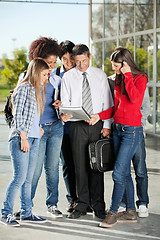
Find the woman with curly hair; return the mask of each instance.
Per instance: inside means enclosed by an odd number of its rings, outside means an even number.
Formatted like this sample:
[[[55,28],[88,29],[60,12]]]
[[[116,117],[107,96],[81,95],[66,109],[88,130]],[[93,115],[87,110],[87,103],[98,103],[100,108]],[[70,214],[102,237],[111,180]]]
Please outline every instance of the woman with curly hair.
[[[40,176],[41,176],[43,165],[44,164],[46,179],[47,192],[46,203],[48,210],[52,217],[63,217],[62,213],[57,209],[58,197],[59,171],[59,161],[62,141],[63,133],[63,125],[61,120],[58,115],[57,105],[60,101],[56,99],[59,91],[61,82],[61,78],[54,73],[53,70],[56,64],[57,58],[60,55],[61,51],[60,47],[57,41],[51,38],[41,37],[31,43],[29,51],[29,61],[37,57],[41,57],[48,64],[49,68],[49,78],[46,83],[46,87],[45,92],[46,100],[43,114],[41,117],[40,122],[41,126],[44,131],[44,135],[41,139],[39,148],[38,161],[34,175],[32,183],[32,199],[34,198]],[[23,78],[24,73],[23,73],[19,79]]]

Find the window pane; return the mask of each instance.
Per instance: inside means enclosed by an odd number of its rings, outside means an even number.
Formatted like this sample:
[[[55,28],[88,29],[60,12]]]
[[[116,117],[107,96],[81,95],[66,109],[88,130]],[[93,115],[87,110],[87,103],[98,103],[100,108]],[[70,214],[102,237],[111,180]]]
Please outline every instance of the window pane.
[[[158,33],[157,36],[157,82],[160,82],[160,33]]]
[[[140,69],[148,74],[148,81],[153,81],[153,34],[147,34],[145,35],[141,35],[136,37],[136,62]]]
[[[115,73],[114,72],[112,69],[112,66],[110,60],[109,61],[111,53],[115,50],[116,46],[116,41],[108,41],[103,45],[105,45],[104,56],[104,70],[108,77],[109,76]]]
[[[120,39],[119,44],[119,45],[128,49],[132,52],[132,53],[134,57],[134,38],[132,37],[128,38],[126,38]]]
[[[159,134],[160,134],[160,87],[157,87],[156,90],[156,133]]]
[[[121,36],[123,34],[125,34],[130,33],[134,31],[134,0],[120,0],[120,17],[119,26]]]
[[[156,20],[157,24],[157,28],[160,28],[160,0],[157,0],[156,2],[157,16],[156,14],[157,18],[157,22]]]
[[[105,9],[104,16],[105,14],[104,19],[105,25],[104,29],[105,33],[105,37],[116,36],[117,34],[117,1],[114,0],[114,1],[105,0]]]
[[[94,40],[96,39],[103,38],[103,6],[105,5],[101,4],[94,4],[94,0],[92,6],[92,39]],[[95,2],[97,2],[96,0]]]
[[[102,68],[102,42],[98,43],[96,43],[92,45],[92,66],[99,67],[97,68]]]
[[[150,114],[147,119],[145,129],[147,132],[153,132],[153,88],[152,87],[148,87],[150,99],[151,110]]]
[[[150,29],[154,28],[153,27],[153,0],[137,0],[136,3],[136,10],[135,8],[136,16],[136,31],[142,31]]]

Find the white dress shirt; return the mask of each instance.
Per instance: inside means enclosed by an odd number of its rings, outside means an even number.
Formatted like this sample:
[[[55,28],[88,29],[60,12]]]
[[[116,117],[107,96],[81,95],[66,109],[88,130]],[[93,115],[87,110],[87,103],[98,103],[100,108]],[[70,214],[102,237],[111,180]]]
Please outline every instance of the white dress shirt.
[[[90,85],[92,99],[93,111],[94,114],[98,113],[109,108],[113,106],[113,100],[108,82],[106,74],[100,69],[96,68],[90,65],[86,72],[88,74],[86,75]],[[84,72],[79,71],[77,67],[76,67],[65,73],[62,79],[61,86],[61,98],[62,106],[67,107],[71,106],[74,107],[78,107],[82,106],[82,87],[83,77],[82,73]],[[104,128],[110,128],[112,120],[110,119],[109,119],[104,121],[103,129]],[[69,120],[72,121],[72,119]]]

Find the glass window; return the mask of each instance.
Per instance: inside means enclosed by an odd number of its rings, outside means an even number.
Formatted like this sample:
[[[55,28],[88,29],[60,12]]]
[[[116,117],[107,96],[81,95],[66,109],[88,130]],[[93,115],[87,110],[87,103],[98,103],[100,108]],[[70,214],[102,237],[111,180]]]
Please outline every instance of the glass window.
[[[134,0],[120,0],[120,11],[119,28],[121,36],[123,34],[131,33],[134,32]]]
[[[149,132],[153,132],[153,88],[152,87],[148,87],[149,92],[150,100],[151,111],[150,114],[147,119],[146,123],[145,130]]]
[[[158,33],[157,36],[157,82],[160,82],[160,33]]]
[[[113,0],[109,1],[110,0],[105,0],[104,17],[104,25],[105,23],[104,29],[104,33],[105,37],[107,37],[116,36],[117,34],[117,0]]]
[[[141,35],[136,37],[136,62],[140,69],[148,74],[148,81],[153,81],[153,34],[147,34],[145,35]]]
[[[115,50],[116,46],[116,41],[112,41],[114,40],[110,41],[106,41],[104,44],[104,71],[107,75],[108,76],[112,75],[113,73],[114,75],[114,71],[112,70],[112,66],[110,61],[110,57],[111,53]]]
[[[136,16],[136,31],[142,31],[150,29],[153,29],[153,0],[136,0],[136,10],[135,8]]]
[[[101,4],[96,4],[97,1],[93,1],[92,8],[92,38],[93,40],[101,38],[103,38],[103,6],[105,5]]]
[[[128,38],[124,38],[119,40],[119,46],[120,46],[124,47],[128,49],[132,52],[132,53],[134,57],[134,38],[132,37]]]
[[[156,20],[157,24],[157,28],[160,28],[160,0],[157,0],[156,2],[157,16],[156,14],[157,20],[157,22]]]
[[[92,66],[99,67],[97,68],[102,68],[102,42],[98,42],[100,43],[94,43],[92,46]]]
[[[160,87],[157,87],[156,90],[156,133],[159,134],[160,134]]]

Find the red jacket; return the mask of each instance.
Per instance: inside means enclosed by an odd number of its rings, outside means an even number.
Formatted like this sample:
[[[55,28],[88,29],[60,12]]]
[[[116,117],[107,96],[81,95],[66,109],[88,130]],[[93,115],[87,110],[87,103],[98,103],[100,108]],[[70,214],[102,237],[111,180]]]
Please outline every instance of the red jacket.
[[[113,117],[114,121],[114,123],[118,123],[130,126],[141,126],[141,119],[142,115],[140,110],[142,103],[144,95],[145,90],[147,85],[147,77],[143,75],[137,75],[133,78],[131,72],[128,72],[124,74],[125,78],[124,80],[125,84],[125,87],[127,94],[122,95],[122,92],[121,85],[117,86],[116,84],[116,80],[115,79],[114,96],[114,106],[100,113],[99,112],[100,119],[107,119]]]

